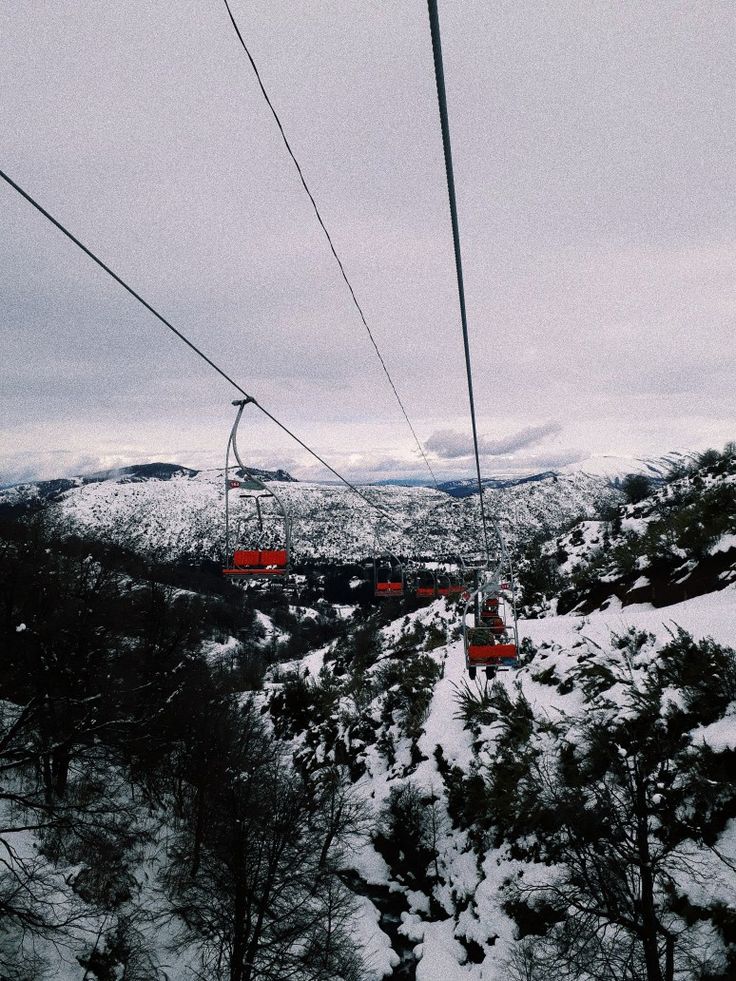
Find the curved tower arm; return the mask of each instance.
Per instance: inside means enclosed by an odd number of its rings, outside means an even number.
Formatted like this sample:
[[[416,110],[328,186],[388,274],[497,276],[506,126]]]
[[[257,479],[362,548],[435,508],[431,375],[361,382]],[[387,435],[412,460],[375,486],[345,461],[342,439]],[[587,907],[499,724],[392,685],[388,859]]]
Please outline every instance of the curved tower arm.
[[[254,401],[251,397],[241,400],[236,400],[231,403],[239,408],[228,439],[225,464],[225,534],[226,556],[230,556],[230,533],[229,500],[230,487],[229,472],[233,465],[230,461],[231,449],[237,465],[245,475],[250,485],[249,489],[262,493],[255,497],[260,527],[263,528],[260,506],[258,497],[269,497],[275,500],[284,522],[285,543],[287,554],[291,555],[291,521],[289,513],[279,495],[257,478],[243,462],[240,455],[237,443],[237,435],[245,406]]]

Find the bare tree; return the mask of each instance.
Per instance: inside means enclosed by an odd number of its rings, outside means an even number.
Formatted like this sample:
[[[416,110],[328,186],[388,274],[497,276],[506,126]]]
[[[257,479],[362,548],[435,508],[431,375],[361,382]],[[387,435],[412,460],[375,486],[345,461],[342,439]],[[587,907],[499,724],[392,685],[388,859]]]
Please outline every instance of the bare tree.
[[[253,981],[263,978],[325,979],[335,976],[337,962],[353,963],[352,977],[360,977],[359,960],[347,933],[352,898],[340,881],[332,860],[338,845],[359,821],[359,812],[349,802],[343,783],[334,775],[316,794],[295,774],[251,703],[241,706],[231,705],[221,727],[229,736],[221,745],[220,761],[209,792],[211,805],[196,869],[187,860],[188,832],[181,838],[173,855],[168,881],[172,897],[172,911],[187,925],[180,942],[198,948],[207,976],[235,981]]]

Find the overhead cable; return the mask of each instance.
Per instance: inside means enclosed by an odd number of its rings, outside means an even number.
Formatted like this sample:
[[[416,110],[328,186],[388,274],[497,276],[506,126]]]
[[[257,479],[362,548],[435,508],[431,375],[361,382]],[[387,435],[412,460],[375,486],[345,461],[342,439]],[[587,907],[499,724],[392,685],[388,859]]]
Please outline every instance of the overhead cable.
[[[228,0],[224,0],[226,9],[239,41],[250,63],[265,101],[273,116],[286,149],[296,169],[303,188],[307,195],[341,273],[343,279],[348,289],[353,303],[366,330],[382,368],[414,440],[434,483],[435,487],[439,489],[436,477],[392,378],[351,283],[312,193],[307,183],[302,169],[287,137],[279,116],[266,90],[257,66],[240,30]]]
[[[142,305],[233,387],[250,401],[268,418],[346,486],[372,508],[397,527],[401,527],[389,513],[375,503],[350,481],[342,475],[290,429],[263,406],[166,318],[161,314],[48,211],[4,172],[0,169],[0,177],[17,192]]]
[[[480,504],[481,517],[486,555],[490,557],[488,532],[480,464],[475,405],[462,265],[456,198],[445,87],[437,0],[428,0],[428,6],[438,101],[451,220],[465,359],[476,470]]]

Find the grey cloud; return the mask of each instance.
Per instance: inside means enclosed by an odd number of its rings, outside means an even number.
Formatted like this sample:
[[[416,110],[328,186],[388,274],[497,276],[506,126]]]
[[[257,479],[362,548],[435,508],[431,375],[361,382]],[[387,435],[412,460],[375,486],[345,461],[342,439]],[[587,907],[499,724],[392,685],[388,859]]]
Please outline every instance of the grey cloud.
[[[479,436],[479,451],[482,456],[499,456],[512,453],[536,444],[545,438],[559,434],[563,427],[557,422],[551,421],[544,424],[526,427],[508,436],[497,439]],[[425,442],[425,447],[442,459],[456,459],[470,456],[473,451],[472,442],[469,434],[448,430],[434,432]]]
[[[56,450],[39,453],[8,454],[0,458],[0,486],[6,486],[33,481],[72,477],[139,463],[154,462],[151,458],[138,455],[101,456],[69,450]]]
[[[555,470],[565,466],[577,463],[586,458],[587,454],[581,450],[562,450],[556,453],[545,453],[524,458],[521,462],[519,472],[525,472]]]
[[[443,4],[443,33],[479,414],[508,411],[518,426],[555,415],[570,429],[588,419],[586,454],[619,448],[637,454],[655,451],[653,432],[640,424],[656,415],[658,452],[682,443],[683,422],[700,412],[713,441],[726,441],[736,427],[731,347],[734,186],[732,178],[736,7],[726,4],[494,4],[471,0]],[[66,4],[47,4],[38,23],[10,3],[0,36],[0,115],[5,169],[262,402],[303,436],[316,424],[330,462],[350,467],[348,421],[395,423],[395,433],[371,459],[394,454],[403,473],[413,472],[408,434],[221,4],[76,1],[72,18]],[[420,4],[315,3],[256,0],[235,9],[418,433],[461,424],[466,394],[427,12]],[[0,238],[0,428],[11,449],[77,445],[102,458],[119,443],[136,443],[136,459],[173,459],[170,440],[220,447],[230,390],[9,189],[1,187],[3,234]],[[433,433],[440,458],[461,472],[470,448],[458,434]],[[520,433],[484,441],[483,453],[493,459],[536,445]],[[287,452],[264,431],[254,435],[266,467]]]

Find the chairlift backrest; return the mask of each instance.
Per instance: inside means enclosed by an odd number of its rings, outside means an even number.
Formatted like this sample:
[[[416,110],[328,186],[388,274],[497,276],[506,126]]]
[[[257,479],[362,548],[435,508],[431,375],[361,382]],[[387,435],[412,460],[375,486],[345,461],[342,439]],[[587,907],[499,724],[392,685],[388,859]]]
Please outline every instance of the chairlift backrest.
[[[404,567],[400,560],[391,553],[386,553],[379,555],[374,555],[373,565],[374,573],[374,594],[375,598],[403,597],[405,590],[405,578]]]

